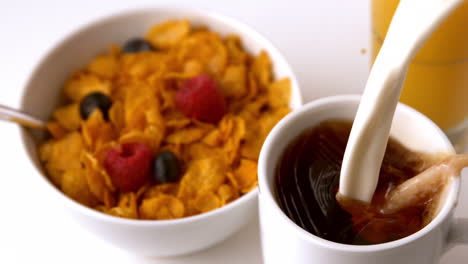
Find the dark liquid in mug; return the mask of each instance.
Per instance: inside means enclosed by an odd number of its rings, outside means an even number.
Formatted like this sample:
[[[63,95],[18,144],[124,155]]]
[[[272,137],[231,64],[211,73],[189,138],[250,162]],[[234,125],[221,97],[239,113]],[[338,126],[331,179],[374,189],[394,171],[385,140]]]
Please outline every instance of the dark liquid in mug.
[[[304,132],[298,137],[286,148],[277,165],[275,178],[277,199],[284,213],[299,226],[311,233],[325,239],[339,243],[361,245],[375,244],[387,242],[399,239],[415,233],[424,226],[430,201],[415,205],[393,214],[384,215],[378,212],[385,199],[386,194],[399,184],[421,172],[428,166],[420,154],[412,152],[393,139],[389,141],[380,174],[377,188],[371,206],[362,207],[358,206],[344,210],[336,201],[341,165],[352,123],[347,121],[328,121]]]

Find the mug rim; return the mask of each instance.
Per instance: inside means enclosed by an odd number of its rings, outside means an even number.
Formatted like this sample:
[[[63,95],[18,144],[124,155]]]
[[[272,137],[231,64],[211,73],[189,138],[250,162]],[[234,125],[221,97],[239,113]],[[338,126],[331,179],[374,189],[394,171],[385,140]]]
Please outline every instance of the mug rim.
[[[296,76],[291,66],[277,47],[272,42],[250,25],[220,13],[206,9],[188,7],[168,6],[163,5],[159,6],[146,6],[116,11],[107,14],[90,20],[65,34],[54,43],[42,54],[37,63],[33,66],[23,87],[23,91],[19,101],[20,109],[24,109],[27,96],[25,92],[32,84],[34,78],[44,66],[45,62],[74,38],[94,28],[102,25],[111,22],[150,13],[164,12],[176,16],[199,17],[218,22],[234,29],[241,34],[246,36],[267,51],[270,56],[278,58],[272,63],[284,68],[288,74],[288,77],[291,81],[291,94],[295,94],[295,99],[297,106],[303,106],[303,96]],[[75,209],[84,215],[104,221],[109,221],[119,224],[138,226],[142,226],[163,227],[202,221],[215,215],[223,214],[236,207],[238,207],[250,200],[255,199],[258,193],[258,185],[247,193],[233,201],[223,206],[210,211],[195,215],[176,219],[162,220],[128,219],[107,214],[86,206],[70,198],[61,191],[47,178],[46,173],[36,166],[28,149],[26,139],[28,133],[25,128],[19,127],[22,146],[29,161],[33,166],[35,171],[42,179],[41,181],[56,195],[57,199],[61,199],[66,206]],[[290,102],[293,102],[293,97]]]
[[[452,177],[450,184],[447,195],[437,215],[425,226],[417,232],[403,238],[389,242],[369,245],[355,245],[339,243],[322,238],[311,233],[300,227],[289,218],[280,207],[275,198],[274,191],[270,188],[268,183],[273,182],[275,177],[267,177],[266,168],[269,164],[271,150],[278,139],[278,135],[282,132],[284,128],[293,123],[297,122],[298,117],[314,109],[324,105],[342,103],[359,103],[361,96],[354,94],[346,94],[324,97],[307,103],[302,107],[283,118],[272,130],[265,141],[260,154],[258,166],[259,194],[259,200],[263,199],[271,205],[272,205],[278,216],[281,217],[283,223],[304,240],[325,248],[346,252],[355,253],[384,251],[406,245],[426,235],[443,222],[451,213],[456,204],[458,198],[460,187],[460,177]],[[444,139],[448,144],[448,151],[455,153],[453,146],[440,128],[430,119],[418,111],[402,103],[399,103],[400,110],[416,116],[433,127]],[[271,180],[266,179],[271,178]]]

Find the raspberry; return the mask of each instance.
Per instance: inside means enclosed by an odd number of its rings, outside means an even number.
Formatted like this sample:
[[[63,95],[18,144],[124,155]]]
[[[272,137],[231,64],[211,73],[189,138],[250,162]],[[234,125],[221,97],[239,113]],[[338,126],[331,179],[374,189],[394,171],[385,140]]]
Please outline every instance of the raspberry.
[[[115,187],[122,191],[135,191],[145,183],[149,179],[152,161],[154,155],[151,149],[147,145],[139,143],[126,143],[128,144],[123,144],[109,150],[106,155],[104,162],[104,166],[112,181]]]
[[[209,75],[200,75],[187,80],[186,80],[176,94],[176,105],[186,116],[207,122],[214,123],[219,122],[226,112],[226,103],[224,98],[215,81]]]

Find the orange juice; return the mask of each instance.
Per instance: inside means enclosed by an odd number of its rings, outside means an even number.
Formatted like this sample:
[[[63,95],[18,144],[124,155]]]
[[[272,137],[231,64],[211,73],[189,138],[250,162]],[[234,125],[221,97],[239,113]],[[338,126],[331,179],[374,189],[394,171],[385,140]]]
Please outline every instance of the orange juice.
[[[413,60],[408,69],[408,74],[405,81],[400,101],[409,105],[422,112],[444,129],[452,128],[468,118],[468,1],[465,1],[432,35]],[[400,0],[372,0],[372,42],[374,60],[381,46],[394,12]]]

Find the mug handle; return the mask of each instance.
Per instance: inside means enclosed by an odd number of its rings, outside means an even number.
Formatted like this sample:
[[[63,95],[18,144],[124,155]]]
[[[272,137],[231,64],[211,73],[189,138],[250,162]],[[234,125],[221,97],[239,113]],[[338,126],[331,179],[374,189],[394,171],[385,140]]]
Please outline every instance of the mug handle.
[[[458,244],[468,244],[468,218],[455,218],[452,223],[449,229],[447,240],[447,245],[444,251],[445,252],[446,252],[453,247]]]
[[[457,153],[468,153],[468,119],[467,119],[454,128],[451,129],[445,132],[447,136],[454,146]]]

